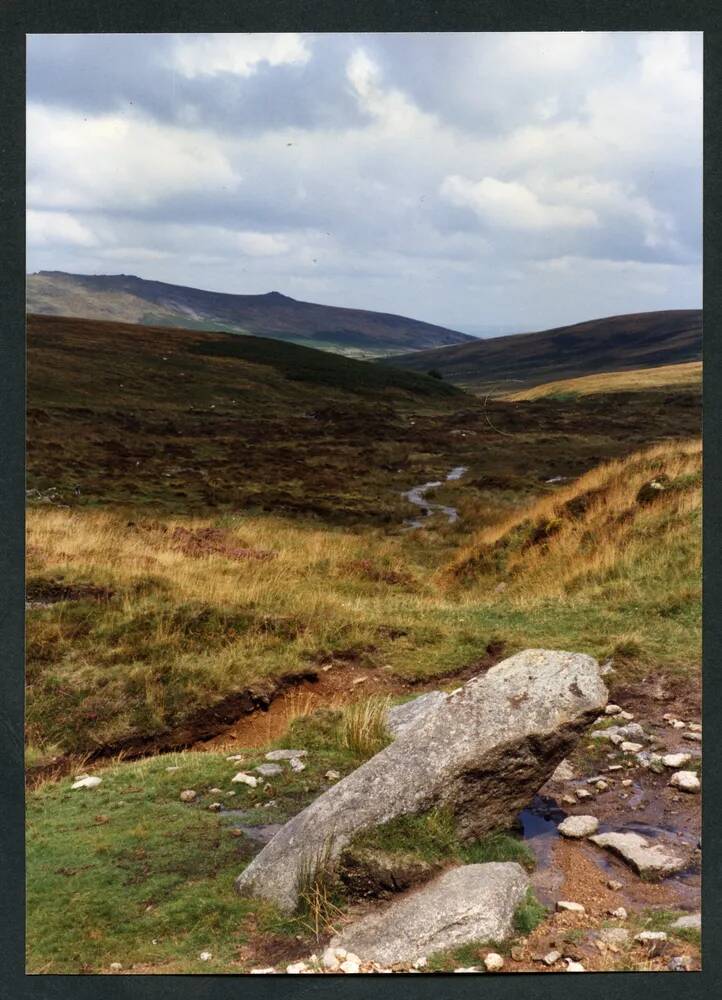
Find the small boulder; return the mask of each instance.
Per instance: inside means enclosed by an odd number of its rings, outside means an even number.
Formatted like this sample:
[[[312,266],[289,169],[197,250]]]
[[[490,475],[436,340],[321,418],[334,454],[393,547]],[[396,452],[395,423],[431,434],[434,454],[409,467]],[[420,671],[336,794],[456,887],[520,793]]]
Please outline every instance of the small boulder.
[[[558,826],[558,832],[563,836],[576,839],[586,837],[596,832],[599,824],[597,817],[586,815],[573,815],[565,818]]]
[[[91,789],[100,785],[102,781],[101,777],[93,776],[80,776],[71,786],[72,790],[87,788]]]
[[[702,787],[698,775],[693,771],[686,771],[682,770],[673,774],[668,784],[689,793],[698,793]]]
[[[504,959],[500,954],[492,952],[486,955],[484,959],[484,966],[488,972],[499,972],[504,966]]]
[[[675,753],[667,754],[662,757],[662,761],[665,767],[675,770],[678,770],[684,767],[691,759],[691,754],[681,752],[683,753]]]
[[[194,790],[190,789],[186,789],[181,792],[179,797],[181,801],[188,803],[188,802],[192,802],[197,798],[197,794]]]
[[[252,788],[258,787],[258,779],[254,776],[248,774],[244,772],[239,772],[230,780],[234,783],[243,783]]]
[[[687,859],[675,854],[672,849],[660,844],[652,844],[642,835],[635,833],[611,832],[593,835],[590,841],[619,855],[639,874],[644,876],[662,878],[684,869],[687,865]]]
[[[282,773],[283,769],[279,764],[273,763],[265,763],[257,766],[253,769],[264,777],[272,777]]]
[[[562,912],[585,913],[585,908],[582,904],[573,901],[559,900],[556,904],[557,911]]]

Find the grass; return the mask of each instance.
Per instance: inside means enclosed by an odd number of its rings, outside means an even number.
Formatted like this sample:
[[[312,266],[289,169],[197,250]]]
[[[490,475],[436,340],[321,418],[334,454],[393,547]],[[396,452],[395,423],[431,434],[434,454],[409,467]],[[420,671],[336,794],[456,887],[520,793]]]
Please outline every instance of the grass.
[[[695,386],[701,385],[702,373],[702,361],[692,361],[690,362],[624,371],[603,372],[579,377],[548,382],[523,391],[510,393],[505,398],[512,400],[556,399],[558,401],[571,398],[577,398],[581,395],[604,393],[614,393],[653,389],[666,390],[673,388]]]
[[[341,723],[341,737],[343,745],[360,757],[369,758],[379,752],[391,742],[391,737],[386,728],[386,716],[392,700],[388,696],[384,698],[374,698],[353,703],[343,709]]]

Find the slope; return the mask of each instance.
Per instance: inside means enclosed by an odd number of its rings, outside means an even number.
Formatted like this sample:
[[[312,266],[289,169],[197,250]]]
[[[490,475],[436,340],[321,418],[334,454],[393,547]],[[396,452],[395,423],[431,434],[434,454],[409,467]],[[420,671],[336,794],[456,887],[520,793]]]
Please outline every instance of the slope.
[[[474,340],[468,335],[406,317],[364,310],[327,306],[298,301],[276,292],[260,295],[239,295],[214,292],[142,279],[131,275],[80,275],[43,271],[27,277],[28,312],[207,330],[221,330],[293,341],[323,349],[359,356],[382,355],[386,353],[431,348]]]

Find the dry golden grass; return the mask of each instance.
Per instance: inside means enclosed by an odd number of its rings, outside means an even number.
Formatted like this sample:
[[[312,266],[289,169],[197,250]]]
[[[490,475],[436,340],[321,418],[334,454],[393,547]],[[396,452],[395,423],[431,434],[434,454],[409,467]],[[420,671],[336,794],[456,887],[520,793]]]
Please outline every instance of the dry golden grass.
[[[660,444],[622,460],[599,466],[574,482],[516,512],[500,524],[481,530],[444,571],[443,580],[460,581],[488,591],[489,578],[504,583],[504,598],[523,603],[570,594],[615,580],[620,593],[626,589],[630,598],[639,587],[671,592],[694,584],[700,574],[700,532],[695,520],[701,505],[701,442],[695,440]],[[637,503],[637,494],[643,485],[659,475],[667,476],[671,486],[649,504]]]
[[[504,398],[512,401],[531,400],[562,394],[586,395],[598,393],[623,392],[671,387],[698,386],[702,378],[702,362],[689,362],[670,365],[616,372],[600,373],[549,382],[524,390],[508,394]]]
[[[349,704],[343,709],[340,726],[341,745],[362,757],[370,757],[379,752],[389,741],[389,735],[386,728],[386,716],[391,704],[391,697],[377,697]]]

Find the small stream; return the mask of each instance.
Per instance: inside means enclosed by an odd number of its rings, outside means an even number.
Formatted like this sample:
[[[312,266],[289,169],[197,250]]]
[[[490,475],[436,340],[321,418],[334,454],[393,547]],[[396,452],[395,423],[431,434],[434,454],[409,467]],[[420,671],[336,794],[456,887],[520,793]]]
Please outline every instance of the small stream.
[[[405,525],[410,528],[418,528],[423,526],[423,520],[437,513],[445,514],[449,523],[455,523],[459,518],[458,512],[456,508],[428,501],[425,496],[429,491],[442,485],[442,481],[433,481],[414,487],[401,495],[411,503],[421,508],[422,513],[420,517],[406,520]],[[446,481],[457,481],[466,473],[468,467],[459,466],[452,469],[446,476]]]

